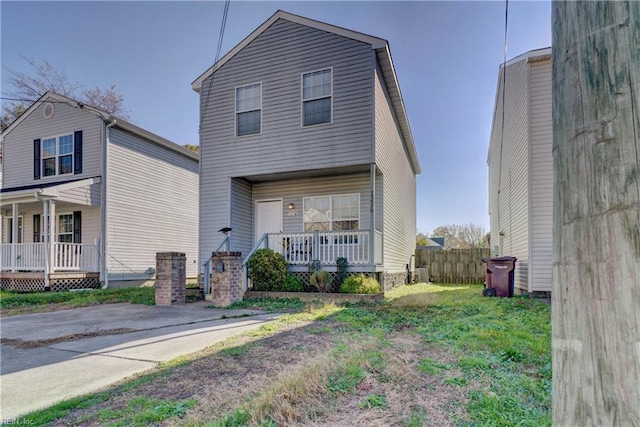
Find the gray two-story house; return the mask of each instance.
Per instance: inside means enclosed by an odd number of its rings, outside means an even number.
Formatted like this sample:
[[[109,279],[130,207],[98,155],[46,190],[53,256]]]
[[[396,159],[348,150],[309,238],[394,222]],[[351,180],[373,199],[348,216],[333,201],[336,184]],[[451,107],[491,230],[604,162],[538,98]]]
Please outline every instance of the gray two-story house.
[[[187,256],[187,275],[195,278],[197,274],[198,184],[198,154],[103,111],[77,102],[64,96],[48,92],[0,134],[3,150],[2,184],[0,188],[0,222],[2,226],[0,266],[0,286],[4,289],[32,291],[114,286],[133,286],[155,278],[155,253],[165,251],[185,252]]]
[[[346,257],[351,272],[364,272],[377,275],[386,289],[405,282],[415,248],[416,212],[416,174],[420,173],[420,166],[387,40],[278,11],[194,81],[192,87],[200,96],[201,123],[200,206],[199,258],[202,266],[225,239],[219,228],[232,228],[227,247],[246,256],[258,247],[268,247],[286,256],[292,271],[307,272],[310,261],[319,260],[325,270],[335,271],[337,257]]]

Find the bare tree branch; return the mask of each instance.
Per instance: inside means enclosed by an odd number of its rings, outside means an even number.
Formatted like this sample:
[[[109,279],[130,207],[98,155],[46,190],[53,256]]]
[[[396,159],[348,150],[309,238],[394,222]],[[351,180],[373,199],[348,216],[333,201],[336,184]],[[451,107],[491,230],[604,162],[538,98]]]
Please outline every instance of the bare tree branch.
[[[45,59],[36,59],[23,56],[24,60],[29,64],[31,72],[23,72],[17,71],[3,64],[2,69],[10,74],[8,80],[13,89],[7,92],[8,97],[15,98],[20,101],[3,101],[0,125],[0,130],[4,130],[34,102],[45,93],[49,91],[74,99],[80,102],[100,109],[108,113],[125,119],[129,119],[128,111],[124,109],[124,101],[123,96],[117,93],[114,86],[104,90],[97,87],[83,90],[82,95],[75,95],[83,86],[79,82],[70,80],[63,68],[58,68]]]

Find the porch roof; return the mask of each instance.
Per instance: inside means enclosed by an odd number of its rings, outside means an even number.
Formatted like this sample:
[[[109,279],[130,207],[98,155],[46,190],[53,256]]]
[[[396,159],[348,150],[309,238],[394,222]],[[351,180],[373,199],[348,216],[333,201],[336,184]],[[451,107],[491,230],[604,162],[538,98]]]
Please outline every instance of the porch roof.
[[[99,183],[101,182],[101,177],[95,177],[91,178],[87,178],[72,180],[61,182],[39,183],[39,184],[0,189],[1,196],[0,199],[0,206],[4,206],[16,203],[27,202],[32,202],[37,199],[36,194],[46,198],[54,199],[58,197],[60,192],[72,189]]]

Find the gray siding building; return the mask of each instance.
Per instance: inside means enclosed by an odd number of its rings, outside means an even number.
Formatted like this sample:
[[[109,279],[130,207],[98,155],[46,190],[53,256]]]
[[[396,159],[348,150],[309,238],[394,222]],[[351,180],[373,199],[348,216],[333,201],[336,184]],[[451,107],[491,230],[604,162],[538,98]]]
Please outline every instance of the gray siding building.
[[[135,285],[155,277],[155,253],[163,251],[186,252],[188,262],[187,276],[195,278],[197,274],[198,184],[198,154],[125,121],[57,94],[47,93],[33,105],[1,134],[4,154],[0,207],[2,230],[1,285],[5,288],[36,290],[43,288],[65,289],[81,287]]]
[[[491,241],[493,255],[517,256],[515,276],[515,288],[527,292],[551,292],[553,188],[551,68],[551,47],[527,52],[507,62],[506,67],[500,68],[488,158],[489,178],[489,205]]]
[[[352,271],[379,273],[384,287],[389,288],[404,282],[415,246],[416,213],[415,177],[421,170],[387,43],[382,39],[279,11],[270,18],[192,83],[193,89],[200,94],[201,117],[200,214],[199,256],[201,266],[226,238],[216,230],[231,226],[230,249],[247,255],[257,247],[269,247],[284,254],[293,270],[305,270],[310,261],[318,259],[328,271],[335,267],[336,257],[346,257]]]

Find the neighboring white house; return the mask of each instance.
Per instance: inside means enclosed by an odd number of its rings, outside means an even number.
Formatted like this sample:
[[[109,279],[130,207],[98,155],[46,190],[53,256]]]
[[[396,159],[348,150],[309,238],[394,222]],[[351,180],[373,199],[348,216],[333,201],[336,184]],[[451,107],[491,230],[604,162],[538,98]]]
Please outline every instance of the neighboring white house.
[[[285,254],[292,271],[307,271],[309,262],[318,259],[326,270],[335,270],[336,258],[346,257],[351,270],[378,274],[385,290],[405,282],[415,247],[416,213],[416,176],[421,170],[387,41],[379,38],[283,12],[278,11],[194,81],[191,87],[200,94],[201,116],[201,150],[199,259],[204,264],[223,241],[224,235],[216,231],[224,227],[231,227],[230,250],[239,251],[246,257],[258,247],[265,246]]]
[[[551,61],[551,48],[530,51],[514,58],[506,63],[506,67],[500,67],[488,157],[489,177],[489,207],[491,234],[491,244],[494,255],[516,256],[515,288],[525,292],[551,291],[552,259],[552,225],[553,191]]]
[[[197,277],[198,181],[198,158],[197,154],[121,119],[63,96],[47,92],[1,134],[3,149],[3,174],[0,192],[0,211],[3,228],[0,284],[4,289],[38,290],[47,287],[53,289],[105,286],[132,286],[155,277],[155,253],[165,251],[185,252],[187,257],[187,277]]]

